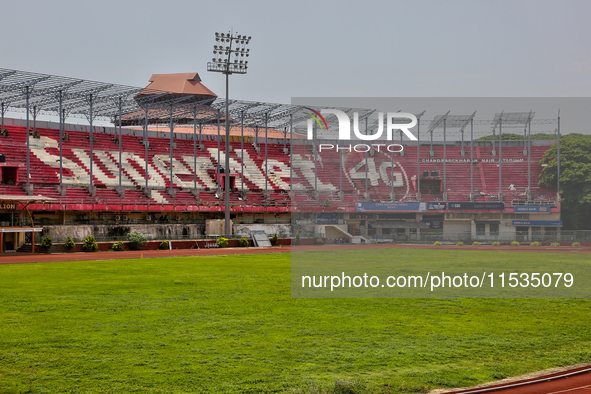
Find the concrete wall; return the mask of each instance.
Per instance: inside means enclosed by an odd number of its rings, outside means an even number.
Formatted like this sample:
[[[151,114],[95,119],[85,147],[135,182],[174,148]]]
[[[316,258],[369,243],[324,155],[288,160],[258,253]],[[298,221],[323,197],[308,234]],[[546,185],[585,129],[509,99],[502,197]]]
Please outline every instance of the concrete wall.
[[[444,234],[450,234],[452,237],[458,234],[465,234],[470,235],[471,229],[471,221],[469,220],[461,221],[463,220],[443,220],[443,230]]]
[[[234,235],[245,235],[249,236],[251,231],[264,231],[267,235],[271,236],[276,233],[277,233],[279,237],[287,237],[291,236],[291,224],[235,224],[233,227]]]
[[[224,235],[225,233],[225,219],[208,219],[210,220],[206,220],[205,235],[210,236]],[[233,229],[232,225],[233,223],[231,219],[230,223],[230,227]]]
[[[83,240],[87,235],[92,235],[96,238],[102,239],[106,237],[121,237],[125,236],[130,232],[137,231],[145,235],[150,239],[172,239],[189,238],[194,239],[201,238],[204,233],[204,225],[199,224],[131,224],[129,225],[73,225],[51,226],[44,226],[43,231],[43,236],[47,235],[56,240],[60,240],[65,239],[69,236],[75,240]]]
[[[315,229],[315,233],[322,235],[327,238],[341,238],[346,236],[342,232],[338,231],[335,227],[340,229],[347,234],[348,230],[348,226],[345,224],[332,224],[328,225],[316,225]]]

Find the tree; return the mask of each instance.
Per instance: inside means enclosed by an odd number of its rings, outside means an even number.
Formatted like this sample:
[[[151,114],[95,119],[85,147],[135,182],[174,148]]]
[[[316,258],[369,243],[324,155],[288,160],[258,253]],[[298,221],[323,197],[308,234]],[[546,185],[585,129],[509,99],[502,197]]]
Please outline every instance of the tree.
[[[132,250],[139,250],[144,246],[147,244],[147,237],[143,234],[137,231],[133,231],[128,234],[128,239],[131,251]]]
[[[591,135],[569,134],[561,137],[560,144],[560,181],[561,213],[565,230],[579,230],[588,229],[591,221]],[[539,163],[546,165],[540,177],[539,184],[551,187],[557,185],[557,144],[554,144],[543,156]]]

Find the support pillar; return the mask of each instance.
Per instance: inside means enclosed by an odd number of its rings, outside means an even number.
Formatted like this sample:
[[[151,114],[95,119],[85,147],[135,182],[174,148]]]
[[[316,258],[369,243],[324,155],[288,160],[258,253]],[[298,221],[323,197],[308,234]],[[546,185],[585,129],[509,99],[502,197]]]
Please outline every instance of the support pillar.
[[[420,162],[420,116],[417,122],[417,191],[416,189],[417,201],[421,202],[420,201],[421,195],[420,181],[421,177]]]
[[[244,111],[241,111],[241,191],[244,192]]]
[[[149,176],[149,172],[148,165],[149,167],[148,146],[149,145],[148,138],[148,108],[146,107],[144,111],[145,111],[144,133],[144,137],[145,157],[145,189],[149,189],[149,182],[148,184]]]
[[[63,131],[64,127],[63,125],[65,118],[62,106],[63,100],[63,94],[61,90],[59,92],[59,114],[58,112],[59,120],[59,142],[60,156],[59,160],[60,174],[60,183],[59,181],[60,188],[63,188]],[[64,196],[63,195],[60,190],[60,195]]]
[[[119,145],[119,187],[121,190],[122,184],[122,118],[122,100],[120,97],[119,99],[118,105],[119,109],[119,141],[118,139]],[[124,197],[124,191],[123,194],[119,192],[118,192],[120,197]]]
[[[474,197],[473,178],[473,168],[474,164],[473,153],[473,117],[470,121],[470,128],[471,126],[470,133],[470,183],[470,197],[472,202],[474,201]]]
[[[90,189],[94,188],[93,177],[93,96],[94,95],[90,94],[89,101],[90,106],[89,111],[90,134]]]
[[[443,166],[444,172],[443,176],[444,196],[444,201],[447,201],[447,197],[446,176],[446,118],[444,118],[443,122],[444,126],[443,141]]]
[[[220,182],[221,178],[221,174],[220,167],[221,169],[220,149],[221,151],[220,142],[220,113],[218,109],[217,118],[217,172],[216,170],[217,176],[217,190],[218,196],[220,192],[221,194],[221,186]]]
[[[265,191],[269,190],[268,189],[268,179],[269,175],[268,168],[268,143],[269,145],[268,138],[268,113],[265,113],[265,165]]]
[[[27,188],[30,186],[30,151],[29,153],[30,148],[29,123],[29,86],[26,86],[26,143],[26,184]],[[27,194],[29,194],[29,192],[27,189]],[[31,196],[32,194],[32,188],[31,190]]]
[[[196,124],[197,110],[195,106],[194,109],[194,123],[193,138],[194,158],[194,169],[193,167],[194,175],[194,186],[193,190],[197,190],[197,177],[196,173],[197,167],[196,161],[197,153],[197,145]]]
[[[499,201],[502,201],[502,117],[500,117],[499,120]]]
[[[365,155],[365,189],[364,198],[369,201],[368,181],[368,153],[366,150]],[[366,117],[365,120],[365,135],[369,134],[368,133],[368,117]]]
[[[560,129],[560,112],[559,110],[557,120],[558,122],[557,127],[557,180],[557,188],[558,198],[560,198],[560,146],[560,136],[561,138]]]
[[[293,204],[294,199],[293,190],[293,127],[293,114],[290,114],[290,163],[289,161],[290,167],[290,200]]]
[[[170,188],[169,193],[171,197],[175,198],[175,193],[173,187],[173,143],[173,133],[174,129],[173,118],[173,104],[171,104],[170,107]]]

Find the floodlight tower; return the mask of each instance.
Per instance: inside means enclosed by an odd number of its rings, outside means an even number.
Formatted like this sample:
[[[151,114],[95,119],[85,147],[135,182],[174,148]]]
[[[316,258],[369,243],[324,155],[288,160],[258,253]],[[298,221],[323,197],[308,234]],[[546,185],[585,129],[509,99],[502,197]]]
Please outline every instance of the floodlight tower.
[[[229,114],[229,75],[234,73],[239,74],[246,74],[248,61],[246,59],[249,55],[250,49],[246,48],[250,41],[251,37],[231,32],[225,34],[215,32],[216,44],[213,51],[214,56],[212,62],[208,62],[207,66],[209,71],[222,73],[226,75],[225,116],[225,168],[224,175],[225,225],[224,230],[227,235],[231,235],[232,231],[230,224],[230,194],[229,190],[230,186],[229,141],[230,137]]]

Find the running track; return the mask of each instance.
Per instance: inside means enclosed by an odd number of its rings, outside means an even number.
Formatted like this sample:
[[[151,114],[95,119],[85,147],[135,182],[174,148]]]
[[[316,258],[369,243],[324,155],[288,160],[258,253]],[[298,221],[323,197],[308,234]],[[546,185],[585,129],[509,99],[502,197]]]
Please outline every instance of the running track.
[[[487,393],[502,394],[587,394],[591,394],[591,366],[587,366],[528,379],[483,387],[473,388],[457,391],[449,391],[445,394],[456,394],[460,393],[467,394],[483,394]]]
[[[246,254],[267,253],[287,253],[293,251],[289,245],[284,247],[258,248],[190,249],[131,251],[84,253],[28,254],[6,254],[0,255],[0,264],[33,263],[68,261],[80,261],[148,258],[210,255]],[[387,244],[372,244],[370,245],[346,245],[300,246],[294,247],[299,251],[320,250],[355,249],[373,249],[377,248],[396,249],[426,249],[449,250],[475,250],[498,251],[525,252],[579,253],[591,253],[591,247],[537,247],[521,246],[517,247],[505,246],[464,246],[446,245],[442,246],[422,245]]]

